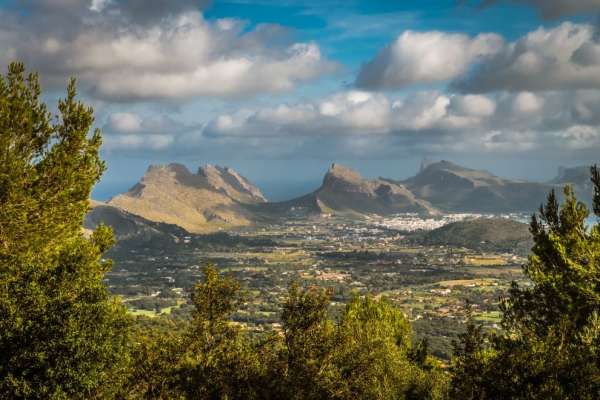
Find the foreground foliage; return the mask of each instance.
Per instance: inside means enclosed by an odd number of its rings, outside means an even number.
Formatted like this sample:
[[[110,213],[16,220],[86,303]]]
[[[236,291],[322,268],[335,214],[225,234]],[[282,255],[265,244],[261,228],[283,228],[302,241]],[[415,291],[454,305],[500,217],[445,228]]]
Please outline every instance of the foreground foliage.
[[[172,326],[157,336],[139,344],[136,371],[144,371],[135,375],[129,395],[147,398],[313,399],[370,399],[443,398],[447,380],[436,362],[422,353],[417,357],[411,343],[412,333],[408,322],[402,313],[383,300],[368,298],[355,298],[346,308],[341,318],[335,322],[328,318],[329,295],[320,288],[292,285],[283,311],[283,331],[253,340],[227,321],[240,297],[239,285],[230,279],[220,277],[214,267],[209,266],[204,269],[205,280],[196,285],[193,295],[195,310],[192,320],[177,328]]]
[[[126,344],[128,319],[124,308],[111,298],[102,280],[111,267],[110,263],[99,258],[112,243],[112,233],[102,226],[88,238],[84,237],[81,228],[91,190],[105,168],[98,156],[101,141],[99,131],[88,137],[88,132],[93,122],[92,110],[77,101],[74,80],[69,84],[66,98],[58,103],[59,114],[54,120],[40,99],[41,93],[36,74],[25,76],[23,64],[10,65],[7,77],[0,76],[0,398],[44,398],[111,397],[120,385],[120,377],[127,360]]]
[[[600,227],[597,223],[588,230],[586,223],[589,213],[587,207],[576,199],[572,190],[568,186],[564,193],[564,202],[560,207],[553,192],[549,196],[547,202],[532,219],[530,228],[534,241],[532,252],[523,270],[533,283],[527,287],[520,287],[514,284],[502,305],[503,314],[502,333],[485,335],[478,326],[471,324],[457,347],[453,383],[453,397],[470,399],[600,399]],[[594,166],[591,171],[594,188],[594,214],[600,217],[600,171]]]

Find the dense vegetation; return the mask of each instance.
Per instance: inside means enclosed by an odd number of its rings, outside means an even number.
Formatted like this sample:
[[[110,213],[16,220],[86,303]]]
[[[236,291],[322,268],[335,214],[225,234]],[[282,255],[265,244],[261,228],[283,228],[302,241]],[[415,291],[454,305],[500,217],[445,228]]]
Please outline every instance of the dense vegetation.
[[[527,225],[516,221],[503,218],[479,218],[477,219],[462,221],[451,223],[431,231],[417,234],[415,238],[416,241],[425,245],[445,245],[455,247],[464,247],[476,250],[498,252],[512,252],[516,254],[527,254],[531,248],[533,242]]]
[[[233,324],[230,317],[245,299],[239,283],[207,265],[203,278],[190,293],[194,309],[189,319],[160,321],[142,325],[129,317],[118,299],[111,298],[102,280],[112,265],[101,258],[113,242],[110,230],[100,225],[88,238],[81,228],[89,206],[89,193],[105,168],[98,154],[101,142],[100,133],[87,134],[93,122],[92,110],[76,101],[75,82],[69,84],[66,98],[58,103],[59,116],[54,119],[40,100],[41,92],[36,74],[26,76],[22,64],[12,64],[6,77],[0,77],[0,397],[20,399],[122,398],[277,399],[530,399],[545,398],[589,399],[600,398],[600,227],[585,228],[588,211],[567,188],[564,203],[560,208],[553,193],[530,225],[535,247],[524,270],[533,285],[524,288],[514,285],[503,302],[503,331],[486,333],[471,321],[457,346],[450,370],[428,354],[426,342],[413,343],[411,327],[405,316],[384,299],[354,297],[335,321],[327,317],[331,294],[318,287],[290,286],[282,314],[282,330],[251,337]],[[594,212],[600,216],[600,173],[593,169]]]

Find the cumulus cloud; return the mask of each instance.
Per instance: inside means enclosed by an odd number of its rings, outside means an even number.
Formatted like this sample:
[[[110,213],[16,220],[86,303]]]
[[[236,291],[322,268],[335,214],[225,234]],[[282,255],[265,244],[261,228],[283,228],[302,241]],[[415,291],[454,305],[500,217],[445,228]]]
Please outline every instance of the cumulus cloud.
[[[600,116],[600,92],[592,90],[585,91],[533,93],[529,92],[510,93],[502,92],[491,95],[449,95],[438,92],[421,92],[399,99],[392,99],[380,93],[353,91],[337,93],[320,101],[291,104],[221,115],[207,124],[204,130],[204,137],[221,140],[233,137],[238,142],[267,140],[285,137],[344,143],[345,149],[369,149],[368,144],[382,146],[376,151],[386,151],[395,146],[422,151],[449,151],[515,152],[549,148],[557,152],[566,149],[581,150],[600,149],[599,132]]]
[[[155,23],[165,18],[176,16],[189,11],[193,11],[203,7],[209,2],[206,0],[112,0],[95,0],[90,8],[106,13],[112,13],[120,16],[128,21],[144,25]]]
[[[465,73],[471,64],[482,57],[488,56],[495,53],[502,47],[503,41],[500,36],[493,34],[481,34],[473,38],[463,34],[454,34],[435,31],[423,32],[405,31],[389,45],[379,52],[375,58],[364,65],[361,69],[356,81],[358,87],[369,89],[398,89],[412,84],[429,83],[449,80]]]
[[[469,123],[476,124],[481,121],[481,110],[478,105],[471,107],[468,99],[451,97],[435,92],[423,92],[409,98],[394,101],[381,94],[357,91],[350,91],[335,94],[318,102],[279,106],[252,111],[246,110],[217,117],[206,126],[205,134],[212,137],[225,136],[236,136],[240,137],[292,135],[307,136],[335,136],[362,135],[367,136],[391,134],[398,131],[413,132],[435,129],[442,129],[453,126],[464,126]],[[493,100],[485,99],[486,107],[492,107]]]
[[[120,132],[125,133],[131,133],[140,132],[142,128],[142,121],[140,117],[136,114],[132,113],[115,113],[110,115],[108,123],[108,128],[112,131]]]
[[[526,35],[515,42],[506,44],[503,49],[493,56],[481,61],[474,70],[457,79],[452,85],[463,92],[480,93],[498,90],[527,91],[564,90],[590,88],[600,88],[600,44],[595,41],[595,29],[591,25],[566,22],[553,29],[540,28]]]
[[[122,1],[84,2],[38,0],[29,3],[27,13],[0,11],[0,62],[5,63],[13,59],[24,60],[28,66],[41,72],[46,84],[63,87],[67,76],[76,75],[84,87],[97,98],[112,100],[177,100],[199,96],[233,97],[290,90],[299,83],[317,78],[334,70],[336,66],[324,58],[318,45],[310,42],[298,43],[286,41],[281,26],[261,25],[249,30],[243,22],[235,19],[208,21],[197,8],[197,2],[189,0],[150,0],[154,6],[148,7],[147,1],[133,0]]]
[[[153,114],[148,116],[133,112],[117,112],[108,115],[102,128],[104,144],[104,148],[109,151],[132,150],[150,150],[157,151],[167,149],[173,145],[179,137],[200,128],[199,126],[192,126],[181,123],[164,114]]]
[[[513,3],[525,4],[536,8],[542,16],[547,19],[555,19],[564,16],[600,11],[600,0],[512,0]],[[482,3],[484,6],[500,2],[502,0],[484,0]]]
[[[172,135],[158,135],[154,134],[150,135],[132,134],[126,134],[124,135],[106,135],[104,138],[104,150],[108,151],[108,152],[120,150],[150,150],[157,151],[166,149],[173,143],[174,139]]]

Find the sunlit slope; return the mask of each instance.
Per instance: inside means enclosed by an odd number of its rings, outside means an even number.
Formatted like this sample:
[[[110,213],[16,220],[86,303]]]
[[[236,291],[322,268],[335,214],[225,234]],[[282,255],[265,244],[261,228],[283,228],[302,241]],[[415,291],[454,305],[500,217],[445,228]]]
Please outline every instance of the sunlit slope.
[[[252,223],[252,215],[240,204],[245,203],[263,203],[265,199],[261,191],[236,172],[228,168],[209,166],[201,167],[196,175],[192,173],[184,166],[179,164],[171,164],[167,166],[151,166],[139,183],[126,193],[116,196],[108,203],[152,221],[174,224],[194,233],[210,232],[222,228],[245,226]]]

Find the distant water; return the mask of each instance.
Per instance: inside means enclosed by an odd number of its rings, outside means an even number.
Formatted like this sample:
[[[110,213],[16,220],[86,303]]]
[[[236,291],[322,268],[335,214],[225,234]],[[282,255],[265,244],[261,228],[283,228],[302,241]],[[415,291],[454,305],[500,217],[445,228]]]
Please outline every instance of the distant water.
[[[114,183],[105,183],[101,182],[94,187],[92,194],[92,199],[100,201],[107,201],[116,195],[128,191],[136,182],[130,182],[122,183],[124,182]]]
[[[294,182],[282,181],[258,181],[256,184],[268,200],[273,202],[277,202],[289,200],[311,193],[321,186],[321,180],[310,181],[298,181]]]
[[[288,200],[305,195],[314,191],[322,184],[317,180],[315,181],[305,181],[291,182],[279,181],[257,182],[256,184],[260,189],[269,201],[278,202]],[[106,201],[119,194],[127,191],[136,183],[135,180],[130,182],[101,182],[95,186],[92,195],[93,200]]]

